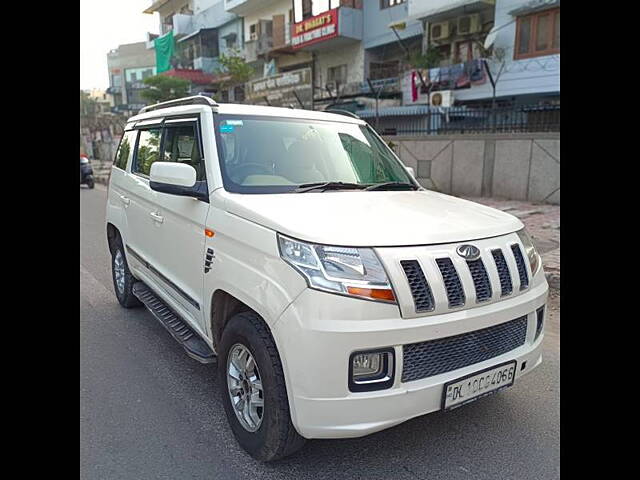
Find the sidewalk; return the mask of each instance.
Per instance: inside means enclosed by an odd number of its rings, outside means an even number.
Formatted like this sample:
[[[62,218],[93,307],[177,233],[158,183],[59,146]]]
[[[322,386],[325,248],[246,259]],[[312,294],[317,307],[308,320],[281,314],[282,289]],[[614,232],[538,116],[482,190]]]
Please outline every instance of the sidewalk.
[[[560,206],[511,200],[504,200],[492,198],[462,197],[468,200],[483,204],[506,212],[518,217],[525,225],[538,251],[541,255],[547,279],[551,288],[560,290]]]

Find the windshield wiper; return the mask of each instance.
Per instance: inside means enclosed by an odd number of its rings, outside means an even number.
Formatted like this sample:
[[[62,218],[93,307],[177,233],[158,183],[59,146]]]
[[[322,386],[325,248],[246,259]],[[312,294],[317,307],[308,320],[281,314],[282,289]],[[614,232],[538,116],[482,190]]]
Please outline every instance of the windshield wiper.
[[[374,184],[365,188],[366,191],[381,190],[389,189],[404,188],[408,187],[412,190],[416,190],[419,188],[413,184],[405,182],[385,182],[383,183]]]
[[[300,185],[292,192],[298,193],[302,193],[315,190],[319,190],[323,191],[330,190],[355,189],[362,189],[365,187],[360,184],[332,181],[334,182],[322,182],[308,183]]]

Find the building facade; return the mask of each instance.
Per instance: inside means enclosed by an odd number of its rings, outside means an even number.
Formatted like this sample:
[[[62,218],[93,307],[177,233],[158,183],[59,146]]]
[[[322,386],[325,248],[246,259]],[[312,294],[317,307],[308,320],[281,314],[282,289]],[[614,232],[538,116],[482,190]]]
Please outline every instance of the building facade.
[[[107,54],[107,62],[109,77],[109,87],[105,92],[111,96],[111,101],[115,112],[126,114],[136,112],[147,103],[140,96],[140,91],[144,88],[143,79],[156,74],[155,59],[154,52],[147,49],[145,41],[129,44],[121,45]]]
[[[174,36],[176,47],[173,75],[186,70],[212,76],[199,78],[210,83],[196,88],[214,92],[220,101],[307,108],[350,110],[369,120],[375,117],[376,126],[393,125],[403,127],[428,122],[432,129],[440,124],[430,114],[447,108],[472,109],[489,106],[514,106],[534,103],[559,104],[560,88],[560,0],[154,0],[146,13],[159,13],[161,34]],[[220,55],[239,52],[253,69],[253,76],[245,85],[230,85],[219,64]]]
[[[443,53],[443,59],[438,68],[430,69],[431,91],[450,89],[452,100],[457,104],[486,104],[495,97],[499,104],[513,104],[539,102],[559,102],[560,90],[560,0],[468,0],[464,1],[434,0],[427,2],[419,0],[408,0],[409,16],[423,22],[427,35],[426,48],[431,47]],[[469,64],[477,68],[470,76]]]
[[[191,93],[220,94],[222,101],[242,100],[241,95],[233,95],[237,90],[231,86],[221,90],[220,81],[225,76],[221,74],[220,56],[242,52],[244,48],[243,20],[233,13],[226,11],[224,0],[155,0],[143,13],[158,13],[161,36],[170,36],[175,45],[170,70],[162,73],[191,81]],[[153,51],[155,38],[150,34],[147,47]]]

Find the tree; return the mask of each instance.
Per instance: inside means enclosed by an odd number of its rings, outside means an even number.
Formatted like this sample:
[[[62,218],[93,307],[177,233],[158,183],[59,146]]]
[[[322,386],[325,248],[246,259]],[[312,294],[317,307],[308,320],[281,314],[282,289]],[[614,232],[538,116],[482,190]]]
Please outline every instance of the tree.
[[[438,67],[443,57],[442,53],[434,46],[429,46],[425,52],[415,51],[408,56],[408,62],[413,68],[418,69],[428,69]]]
[[[165,75],[156,75],[145,79],[143,83],[149,87],[141,91],[141,97],[151,103],[156,103],[185,97],[189,95],[190,81],[179,78]]]
[[[80,114],[81,118],[83,117],[94,116],[100,111],[99,106],[96,100],[90,97],[89,93],[84,91],[80,90]]]
[[[496,118],[496,93],[497,85],[504,70],[506,65],[506,49],[499,47],[491,47],[487,49],[480,49],[483,57],[483,67],[484,67],[492,87],[491,122],[493,131],[495,131],[497,119]]]
[[[248,64],[246,62],[243,56],[237,51],[230,49],[228,54],[223,54],[219,56],[219,60],[220,66],[218,70],[218,73],[231,75],[233,83],[244,83],[248,81],[254,73],[254,69]]]
[[[237,50],[230,50],[225,54],[221,54],[219,57],[219,66],[216,72],[219,75],[229,76],[229,78],[219,83],[221,89],[225,89],[233,86],[242,85],[244,89],[244,84],[250,80],[255,70],[248,64],[246,62],[243,56]]]

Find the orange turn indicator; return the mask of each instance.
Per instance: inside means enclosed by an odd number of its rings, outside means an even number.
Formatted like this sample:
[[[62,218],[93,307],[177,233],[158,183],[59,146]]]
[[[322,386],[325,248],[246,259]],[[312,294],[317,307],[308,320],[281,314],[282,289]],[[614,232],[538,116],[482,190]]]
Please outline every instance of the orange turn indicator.
[[[393,302],[396,300],[392,289],[371,289],[354,287],[348,286],[347,290],[350,294],[377,300],[381,300]]]
[[[213,237],[214,237],[215,234],[213,230],[207,229],[205,229],[205,235],[210,238]]]

